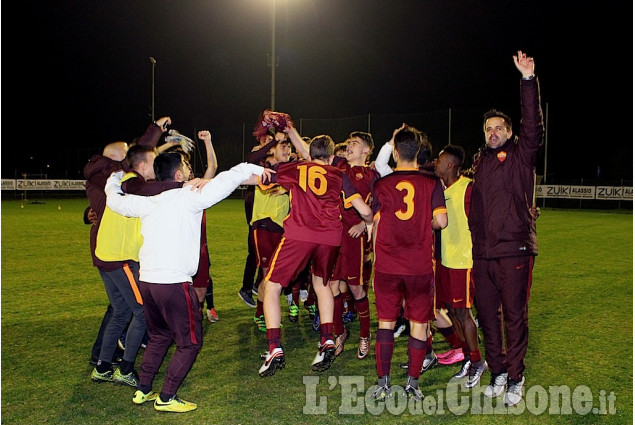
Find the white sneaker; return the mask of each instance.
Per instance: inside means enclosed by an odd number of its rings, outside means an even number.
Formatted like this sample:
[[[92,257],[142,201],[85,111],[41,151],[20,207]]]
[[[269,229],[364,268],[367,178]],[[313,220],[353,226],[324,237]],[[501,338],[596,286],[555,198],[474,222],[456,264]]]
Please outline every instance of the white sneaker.
[[[270,376],[274,375],[277,369],[283,369],[285,366],[285,358],[283,350],[280,348],[275,348],[271,353],[267,352],[265,360],[263,364],[259,370],[259,374],[261,377]]]
[[[426,355],[423,362],[421,370],[421,373],[425,372],[433,367],[437,365],[438,360],[436,355],[433,350],[431,353]]]
[[[385,399],[391,395],[390,377],[386,375],[386,377],[378,379],[378,383],[376,388],[372,394],[373,399],[379,401]]]
[[[453,377],[457,379],[461,379],[466,377],[467,376],[471,366],[471,361],[468,359],[463,362],[461,368]]]
[[[403,324],[402,322],[399,326],[398,325],[394,331],[393,336],[395,339],[399,337],[405,331],[406,327],[405,321]]]
[[[404,391],[405,395],[409,398],[413,398],[418,401],[422,401],[424,397],[418,386],[418,380],[408,376],[406,383],[404,387]],[[413,385],[413,380],[417,383]]]
[[[517,382],[510,380],[507,381],[507,392],[505,393],[504,400],[505,406],[509,407],[514,406],[519,403],[522,398],[523,394],[523,389],[525,381],[524,375],[521,380]]]
[[[486,388],[484,392],[485,397],[492,398],[499,397],[505,390],[507,385],[508,373],[504,372],[496,375],[492,374],[489,385]]]
[[[300,290],[300,300],[303,304],[308,298],[308,290]]]
[[[480,381],[482,375],[488,368],[486,361],[482,360],[479,362],[471,364],[468,373],[468,377],[465,383],[465,388],[472,388],[476,386]]]
[[[335,358],[335,349],[336,349],[334,341],[329,339],[322,345],[318,343],[318,352],[315,357],[312,363],[312,370],[320,372],[327,370],[333,362]]]

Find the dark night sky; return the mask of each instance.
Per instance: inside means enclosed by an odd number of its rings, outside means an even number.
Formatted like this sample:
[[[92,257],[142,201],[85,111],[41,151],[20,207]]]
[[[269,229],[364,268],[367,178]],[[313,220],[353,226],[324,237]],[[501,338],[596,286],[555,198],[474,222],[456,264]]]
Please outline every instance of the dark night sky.
[[[335,118],[369,114],[409,114],[448,108],[486,110],[493,106],[518,117],[518,74],[511,57],[520,48],[536,59],[536,72],[541,79],[543,107],[549,103],[549,169],[554,178],[594,178],[600,165],[603,178],[632,178],[633,3],[617,0],[598,2],[519,1],[339,0],[277,0],[277,33],[276,108],[298,118]],[[3,78],[4,128],[2,178],[11,178],[22,172],[36,173],[48,164],[49,176],[76,178],[78,161],[82,167],[89,154],[116,140],[130,141],[144,131],[150,120],[152,66],[148,56],[155,56],[155,117],[171,115],[175,128],[193,137],[193,129],[210,128],[221,164],[226,143],[242,143],[242,126],[245,122],[249,145],[253,140],[249,134],[260,111],[270,106],[271,72],[266,60],[271,48],[271,0],[40,1],[28,0],[13,3],[11,14],[4,12],[5,32]],[[474,127],[473,147],[483,142],[479,121]]]

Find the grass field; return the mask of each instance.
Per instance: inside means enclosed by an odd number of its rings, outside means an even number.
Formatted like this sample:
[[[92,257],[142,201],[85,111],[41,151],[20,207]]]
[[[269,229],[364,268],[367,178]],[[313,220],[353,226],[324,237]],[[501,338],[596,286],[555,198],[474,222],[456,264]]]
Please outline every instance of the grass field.
[[[456,386],[448,382],[459,366],[438,366],[421,376],[420,384],[426,398],[421,407],[396,396],[385,405],[363,400],[366,392],[377,381],[373,355],[362,361],[355,358],[358,322],[351,324],[353,337],[330,369],[319,375],[309,369],[319,336],[310,325],[306,310],[301,308],[299,323],[284,321],[283,341],[288,366],[271,378],[259,378],[260,354],[266,347],[265,337],[251,321],[254,312],[237,298],[246,252],[246,229],[242,200],[226,200],[208,210],[208,229],[216,307],[221,321],[214,324],[204,322],[204,346],[178,394],[183,398],[198,403],[198,410],[184,414],[159,414],[150,403],[139,407],[131,403],[133,388],[90,382],[90,350],[108,301],[99,275],[91,262],[88,243],[89,228],[81,221],[86,200],[47,200],[42,204],[22,204],[18,201],[2,201],[1,288],[1,424],[260,424],[405,423],[510,424],[631,424],[633,420],[633,214],[544,209],[538,221],[539,256],[536,261],[530,303],[530,341],[526,361],[528,404],[510,412],[495,403],[490,411],[479,393],[460,392],[457,406]],[[407,360],[405,337],[396,339],[392,383],[402,385],[405,378],[397,364]],[[446,351],[448,345],[438,337],[433,344],[437,352]],[[558,389],[565,392],[565,402],[558,403],[551,395]],[[161,389],[164,367],[155,381],[155,390]],[[371,306],[371,330],[376,329],[375,307]]]

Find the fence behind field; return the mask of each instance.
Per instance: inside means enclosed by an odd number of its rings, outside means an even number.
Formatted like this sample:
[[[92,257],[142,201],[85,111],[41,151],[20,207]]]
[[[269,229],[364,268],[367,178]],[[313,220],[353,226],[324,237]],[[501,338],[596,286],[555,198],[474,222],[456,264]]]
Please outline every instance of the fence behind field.
[[[301,135],[311,137],[321,134],[329,134],[336,143],[346,140],[351,131],[367,131],[373,135],[375,148],[370,160],[374,160],[380,148],[392,135],[393,130],[404,122],[426,132],[431,142],[434,156],[448,143],[462,146],[466,152],[465,166],[470,167],[473,156],[483,143],[482,124],[482,109],[455,109],[451,108],[420,113],[398,114],[371,114],[329,119],[296,118],[295,123]],[[556,157],[550,161],[547,155],[554,155],[549,148],[550,136],[545,134],[545,147],[540,150],[537,160],[538,184],[536,194],[539,206],[586,208],[632,208],[632,175],[610,180],[606,179],[598,167],[596,178],[562,177],[565,173],[558,169],[559,163]],[[94,147],[67,151],[65,158],[51,159],[59,165],[48,170],[49,174],[29,174],[15,168],[8,177],[6,167],[2,181],[2,197],[23,199],[48,196],[76,196],[83,188],[83,168],[92,155],[100,154],[103,147]],[[219,164],[219,173],[243,161],[256,143],[251,133],[253,123],[227,124],[212,130],[212,137]],[[198,143],[190,160],[195,176],[203,176],[205,165],[205,149],[203,143],[194,136],[199,129],[194,128],[191,133],[182,131]],[[231,197],[242,197],[242,190],[237,190]],[[549,104],[544,111],[548,127]],[[518,117],[512,116],[513,122],[518,123]],[[558,140],[556,147],[565,143]]]

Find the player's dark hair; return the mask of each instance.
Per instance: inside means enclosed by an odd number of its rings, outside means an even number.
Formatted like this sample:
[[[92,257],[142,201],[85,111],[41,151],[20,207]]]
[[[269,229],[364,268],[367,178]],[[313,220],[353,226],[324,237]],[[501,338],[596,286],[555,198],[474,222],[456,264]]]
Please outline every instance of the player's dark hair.
[[[421,132],[415,128],[410,126],[406,126],[395,134],[394,141],[394,145],[399,155],[399,157],[405,161],[411,161],[415,160],[422,144],[423,136]]]
[[[182,156],[179,152],[174,151],[170,152],[165,152],[160,154],[155,158],[154,167],[155,174],[158,181],[173,181],[175,172],[182,167]]]
[[[319,135],[314,137],[311,141],[309,145],[309,154],[312,160],[318,159],[324,161],[328,161],[330,156],[334,155],[334,143],[332,139],[329,135]]]
[[[460,146],[450,144],[443,147],[442,152],[446,153],[453,156],[457,160],[459,167],[460,168],[461,168],[464,162],[465,157],[465,153],[464,149]]]

